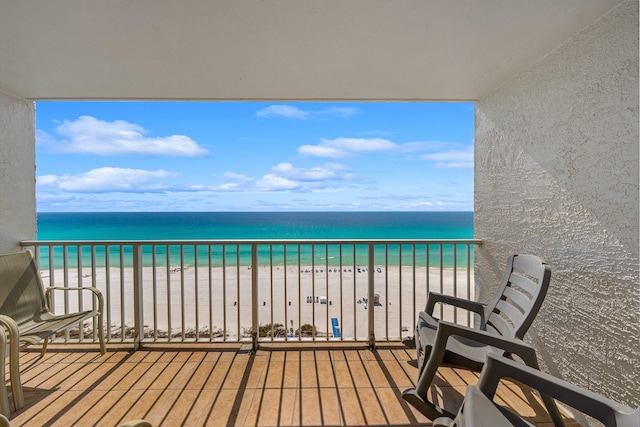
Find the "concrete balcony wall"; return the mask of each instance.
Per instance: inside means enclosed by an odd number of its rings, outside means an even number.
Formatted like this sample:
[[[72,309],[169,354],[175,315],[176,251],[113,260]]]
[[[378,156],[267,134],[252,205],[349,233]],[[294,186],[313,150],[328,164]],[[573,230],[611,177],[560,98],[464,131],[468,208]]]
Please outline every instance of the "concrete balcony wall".
[[[14,97],[0,92],[0,247],[0,254],[20,250],[19,242],[28,239],[34,239],[36,235],[35,169],[35,119],[34,102]]]
[[[552,374],[634,407],[640,405],[639,377],[640,353],[639,218],[638,1],[626,1],[576,35],[532,66],[479,100],[476,106],[475,233],[485,243],[476,252],[476,289],[480,300],[486,301],[495,289],[508,253],[534,253],[545,259],[552,266],[552,284],[546,300],[528,338],[536,347],[544,369]]]

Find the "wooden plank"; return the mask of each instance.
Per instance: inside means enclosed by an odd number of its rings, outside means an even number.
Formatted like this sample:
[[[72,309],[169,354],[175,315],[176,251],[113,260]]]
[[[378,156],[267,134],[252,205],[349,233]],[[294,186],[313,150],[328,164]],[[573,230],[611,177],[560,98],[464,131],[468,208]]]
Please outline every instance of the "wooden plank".
[[[144,357],[126,357],[126,351],[112,351],[104,358],[84,357],[91,352],[79,351],[72,355],[50,349],[54,360],[67,362],[46,364],[26,354],[30,364],[23,367],[30,386],[25,387],[26,408],[11,414],[11,426],[52,425],[68,425],[76,420],[83,425],[116,425],[127,420],[145,418],[155,425],[182,424],[193,426],[226,424],[291,426],[296,425],[389,425],[416,426],[430,423],[400,397],[400,393],[417,379],[417,369],[409,363],[411,357],[398,357],[395,351],[380,359],[361,354],[362,348],[324,352],[316,358],[310,350],[294,350],[260,354],[253,362],[250,356],[212,350],[207,352],[179,351],[166,352],[148,349]],[[449,409],[455,410],[460,403],[466,384],[477,382],[478,373],[456,367],[444,366],[438,370],[438,385],[430,388],[429,395]],[[498,388],[497,401],[507,403],[535,424],[543,426],[548,420],[533,392],[509,382]],[[306,380],[301,380],[308,370],[315,372]]]

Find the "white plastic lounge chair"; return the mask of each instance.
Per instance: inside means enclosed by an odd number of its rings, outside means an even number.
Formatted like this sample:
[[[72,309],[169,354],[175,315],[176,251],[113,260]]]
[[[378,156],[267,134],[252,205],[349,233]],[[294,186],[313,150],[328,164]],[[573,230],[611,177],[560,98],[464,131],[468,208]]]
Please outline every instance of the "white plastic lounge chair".
[[[598,420],[608,427],[640,427],[640,408],[634,410],[597,394],[506,358],[489,355],[486,362],[477,385],[471,385],[467,387],[464,401],[454,420],[445,417],[434,420],[433,427],[481,427],[490,426],[494,427],[511,426],[532,426],[528,422],[492,401],[499,383],[502,378],[509,378],[517,381],[558,400],[577,410]]]
[[[513,255],[508,258],[505,272],[493,300],[487,305],[455,297],[433,293],[429,294],[425,310],[420,312],[414,337],[419,373],[417,386],[403,391],[403,398],[422,413],[432,420],[444,415],[453,418],[452,414],[437,406],[427,399],[427,392],[440,364],[444,360],[480,371],[488,354],[503,356],[517,355],[528,365],[537,369],[538,365],[535,350],[521,340],[536,316],[547,292],[551,274],[550,267],[541,259],[532,255]],[[437,319],[433,314],[436,303],[451,304],[474,312],[480,316],[479,325],[474,328],[467,327]],[[554,420],[561,419],[554,400],[543,397]]]

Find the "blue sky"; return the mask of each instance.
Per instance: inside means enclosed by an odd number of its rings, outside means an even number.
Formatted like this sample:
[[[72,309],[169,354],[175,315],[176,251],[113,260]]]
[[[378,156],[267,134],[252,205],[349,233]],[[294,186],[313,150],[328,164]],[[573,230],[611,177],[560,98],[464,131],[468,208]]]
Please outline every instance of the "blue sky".
[[[125,211],[473,211],[473,159],[474,105],[470,103],[381,103],[271,102],[59,102],[36,102],[36,123],[37,203],[39,212]]]

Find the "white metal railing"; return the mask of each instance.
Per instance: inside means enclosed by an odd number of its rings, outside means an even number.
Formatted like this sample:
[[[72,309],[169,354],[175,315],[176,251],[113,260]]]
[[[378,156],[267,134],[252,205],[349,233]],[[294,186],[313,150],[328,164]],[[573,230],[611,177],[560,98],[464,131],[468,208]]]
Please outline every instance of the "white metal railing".
[[[133,342],[136,347],[145,342],[170,341],[250,341],[255,349],[260,341],[304,341],[333,340],[367,341],[372,348],[377,340],[392,341],[411,334],[419,311],[423,309],[429,290],[467,298],[474,298],[473,273],[473,247],[482,243],[479,239],[462,240],[257,240],[83,241],[24,241],[22,247],[34,250],[45,286],[92,286],[101,290],[105,299],[106,338],[108,342]],[[84,324],[60,338],[68,341],[96,340],[96,324],[88,327]],[[71,312],[92,303],[80,297],[76,300],[65,296],[65,300],[54,300],[52,304],[56,312]],[[441,318],[469,325],[473,316],[465,311],[440,307]]]

